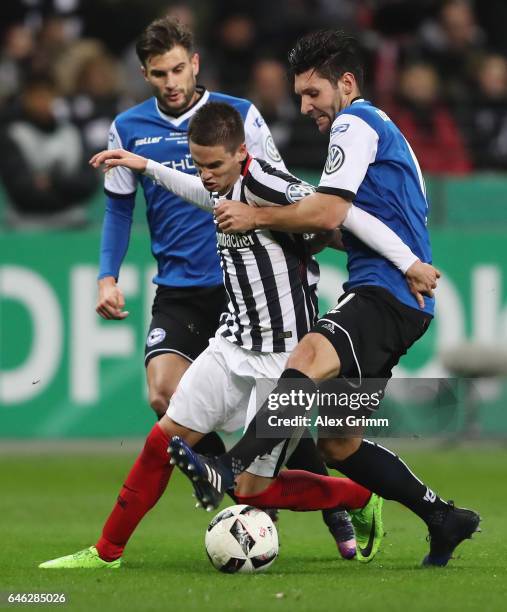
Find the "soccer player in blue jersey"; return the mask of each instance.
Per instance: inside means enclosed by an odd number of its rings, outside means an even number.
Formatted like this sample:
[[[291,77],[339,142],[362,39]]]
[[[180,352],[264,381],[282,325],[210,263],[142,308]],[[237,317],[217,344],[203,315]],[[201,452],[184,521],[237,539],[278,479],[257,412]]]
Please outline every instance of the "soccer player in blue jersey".
[[[301,38],[289,56],[296,92],[301,98],[301,111],[314,119],[320,131],[330,131],[329,153],[317,192],[290,206],[254,208],[235,202],[224,202],[215,210],[221,231],[235,233],[256,228],[295,232],[315,232],[332,229],[341,225],[352,203],[380,219],[397,234],[423,262],[432,262],[426,220],[428,208],[424,183],[418,163],[407,141],[386,114],[361,97],[363,71],[356,42],[341,31],[320,31]],[[392,369],[406,352],[427,330],[434,313],[434,298],[426,299],[423,307],[416,302],[398,269],[345,230],[343,238],[348,258],[349,279],[336,306],[321,318],[311,332],[302,339],[290,357],[275,394],[297,392],[302,389],[315,389],[313,380],[330,380],[340,376],[343,387],[347,380],[390,379]],[[341,437],[320,439],[319,443],[327,464],[386,499],[397,500],[416,514],[429,526],[430,550],[423,564],[445,566],[456,547],[479,528],[479,514],[445,502],[411,472],[397,455],[384,447],[362,439],[360,432],[343,430]],[[206,504],[216,504],[238,476],[258,457],[280,442],[280,438],[258,439],[255,428],[265,420],[269,407],[265,403],[241,440],[227,453],[215,461],[200,457],[176,438],[172,440],[171,452],[182,452],[184,473],[189,474],[188,467]],[[221,487],[216,487],[217,472],[221,477]],[[247,502],[255,505],[255,495]]]

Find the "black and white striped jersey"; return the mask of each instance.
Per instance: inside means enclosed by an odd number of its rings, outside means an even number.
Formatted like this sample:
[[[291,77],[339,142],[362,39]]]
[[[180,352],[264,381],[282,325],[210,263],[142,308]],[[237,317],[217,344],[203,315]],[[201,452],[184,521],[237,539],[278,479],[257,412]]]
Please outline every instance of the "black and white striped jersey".
[[[258,230],[237,234],[223,234],[217,227],[217,239],[225,285],[229,298],[229,311],[223,314],[218,333],[228,340],[249,350],[265,352],[290,352],[310,329],[317,317],[317,284],[319,277],[318,264],[308,253],[302,236],[266,230]],[[253,206],[280,205],[290,204],[315,191],[313,187],[292,176],[274,168],[264,161],[249,157],[245,162],[241,176],[225,198],[237,200]]]

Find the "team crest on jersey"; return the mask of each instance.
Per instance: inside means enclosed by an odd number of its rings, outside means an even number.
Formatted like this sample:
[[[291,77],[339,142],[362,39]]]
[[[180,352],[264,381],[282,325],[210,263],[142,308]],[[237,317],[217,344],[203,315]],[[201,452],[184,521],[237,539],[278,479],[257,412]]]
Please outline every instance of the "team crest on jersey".
[[[291,183],[287,186],[285,194],[289,202],[294,203],[311,194],[315,192],[314,187],[307,183]]]
[[[345,133],[351,125],[347,123],[341,123],[332,128],[331,132],[331,136],[339,133]]]
[[[324,173],[329,175],[335,172],[340,168],[341,168],[345,160],[345,155],[343,149],[337,145],[332,145],[329,150],[326,162],[324,169]]]
[[[265,141],[265,151],[267,155],[272,161],[277,162],[281,162],[282,159],[275,144],[271,135],[268,135]]]
[[[163,341],[166,336],[166,331],[161,328],[155,328],[149,332],[146,344],[149,348]]]

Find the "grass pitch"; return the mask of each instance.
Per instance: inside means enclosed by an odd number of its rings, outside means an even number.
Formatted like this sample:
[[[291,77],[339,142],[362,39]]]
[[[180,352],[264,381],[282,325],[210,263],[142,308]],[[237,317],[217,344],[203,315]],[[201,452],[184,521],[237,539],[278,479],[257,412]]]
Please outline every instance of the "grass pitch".
[[[340,560],[319,514],[282,512],[279,527],[281,546],[279,559],[265,575],[223,575],[211,568],[203,547],[204,533],[210,515],[194,509],[188,483],[175,474],[164,497],[141,524],[126,551],[123,568],[117,571],[38,570],[38,563],[94,544],[134,455],[89,454],[85,455],[0,456],[0,607],[13,608],[6,603],[7,593],[65,593],[68,601],[64,608],[75,610],[136,611],[162,610],[195,611],[270,611],[397,610],[477,610],[492,612],[506,609],[505,596],[507,591],[506,450],[480,447],[472,449],[432,450],[401,453],[415,471],[442,495],[481,512],[483,532],[459,548],[457,556],[446,569],[422,569],[419,565],[427,549],[425,526],[406,510],[389,501],[385,507],[386,536],[381,552],[369,566]]]

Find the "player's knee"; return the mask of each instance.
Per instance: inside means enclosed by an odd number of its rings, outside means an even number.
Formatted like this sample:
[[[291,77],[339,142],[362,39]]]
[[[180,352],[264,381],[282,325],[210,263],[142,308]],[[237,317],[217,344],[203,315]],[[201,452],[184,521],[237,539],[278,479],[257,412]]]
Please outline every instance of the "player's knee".
[[[198,432],[193,431],[184,426],[179,424],[174,421],[166,414],[159,420],[158,425],[169,439],[174,436],[178,436],[184,440],[189,445],[193,447],[203,438],[203,434]]]
[[[359,438],[347,438],[328,439],[320,439],[318,442],[318,447],[325,462],[329,467],[333,467],[333,464],[338,461],[344,461],[358,449],[362,440]]]
[[[325,379],[338,376],[340,369],[340,361],[336,352],[332,344],[323,335],[309,332],[301,341],[291,355],[287,363],[287,367],[296,369],[302,372],[311,379]]]
[[[308,375],[307,371],[311,370],[313,364],[317,353],[315,344],[309,335],[306,335],[301,341],[290,355],[286,366],[287,368],[296,369]]]

